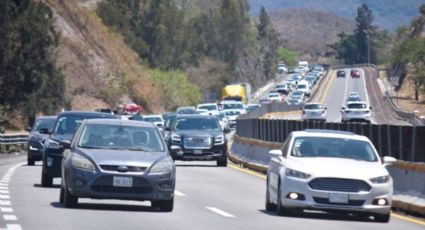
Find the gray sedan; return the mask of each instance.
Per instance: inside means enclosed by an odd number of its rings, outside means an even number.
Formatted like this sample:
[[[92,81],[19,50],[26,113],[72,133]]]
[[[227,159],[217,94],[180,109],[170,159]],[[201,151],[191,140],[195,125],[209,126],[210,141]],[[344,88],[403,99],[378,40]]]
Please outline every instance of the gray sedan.
[[[62,164],[62,180],[60,196],[60,201],[64,207],[76,207],[79,198],[110,199],[116,199],[146,201],[151,201],[152,206],[168,212],[173,211],[175,182],[175,167],[162,136],[153,124],[145,122],[108,119],[94,119],[83,121],[74,136],[73,140],[60,143],[66,148]]]

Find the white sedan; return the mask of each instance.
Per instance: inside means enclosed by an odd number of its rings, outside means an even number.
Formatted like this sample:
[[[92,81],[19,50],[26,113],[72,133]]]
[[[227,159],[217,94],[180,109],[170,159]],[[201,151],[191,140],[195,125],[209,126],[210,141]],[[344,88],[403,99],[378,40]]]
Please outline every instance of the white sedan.
[[[294,211],[311,210],[316,210],[352,214],[358,214],[362,216],[373,216],[376,222],[388,222],[390,218],[393,188],[393,182],[385,166],[396,161],[393,157],[386,157],[381,159],[370,140],[366,137],[347,132],[326,130],[308,130],[292,132],[283,144],[282,149],[270,151],[271,159],[267,174],[266,207],[268,211],[276,210],[280,214],[287,214]]]

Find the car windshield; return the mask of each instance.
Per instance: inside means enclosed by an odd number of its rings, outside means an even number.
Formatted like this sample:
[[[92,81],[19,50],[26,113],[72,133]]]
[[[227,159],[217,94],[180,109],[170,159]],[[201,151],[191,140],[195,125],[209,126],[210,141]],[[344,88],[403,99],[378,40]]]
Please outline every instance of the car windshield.
[[[231,116],[240,115],[240,111],[226,111],[226,115],[229,116]]]
[[[269,94],[268,97],[271,98],[276,98],[280,96],[277,94]]]
[[[216,110],[217,110],[217,106],[213,105],[201,105],[203,106],[199,106],[198,109],[204,109],[209,111]]]
[[[349,109],[363,109],[367,108],[366,104],[360,103],[350,103],[352,104],[348,104],[347,107]]]
[[[308,104],[304,106],[304,109],[309,110],[323,109],[323,106],[319,104]]]
[[[120,149],[136,150],[154,152],[163,152],[165,148],[161,140],[158,132],[155,128],[138,126],[113,125],[105,124],[89,124],[84,127],[78,143],[79,147],[83,148]]]
[[[298,87],[298,89],[306,89],[306,85],[302,84],[299,84]]]
[[[315,137],[296,137],[291,152],[291,156],[298,157],[320,157],[337,158],[341,158],[373,162],[379,161],[372,146],[368,142],[364,141],[355,140],[344,138],[337,138]]]
[[[177,118],[173,126],[173,130],[220,130],[220,126],[217,119],[205,118]]]
[[[171,128],[172,123],[174,122],[177,117],[177,115],[172,115],[170,116],[166,119],[164,123],[164,127],[167,129]]]
[[[243,105],[244,104],[236,103],[225,103],[227,104],[223,104],[223,109],[242,109],[244,108]]]
[[[32,130],[35,131],[40,131],[42,129],[46,129],[51,130],[53,127],[56,119],[55,118],[51,119],[47,119],[48,118],[44,119],[40,119],[36,120],[35,124],[34,125]]]
[[[181,109],[177,111],[179,112],[177,113],[182,114],[196,114],[196,110],[192,109]]]
[[[295,91],[293,94],[293,96],[301,96],[303,93],[299,91]]]
[[[162,119],[158,117],[144,117],[143,120],[149,122],[162,122]]]
[[[357,96],[349,96],[347,100],[350,101],[360,101],[360,98]]]
[[[74,134],[74,133],[80,124],[86,117],[82,116],[70,116],[68,117],[59,117],[59,118],[54,129],[54,133],[56,134],[63,135],[70,134]]]

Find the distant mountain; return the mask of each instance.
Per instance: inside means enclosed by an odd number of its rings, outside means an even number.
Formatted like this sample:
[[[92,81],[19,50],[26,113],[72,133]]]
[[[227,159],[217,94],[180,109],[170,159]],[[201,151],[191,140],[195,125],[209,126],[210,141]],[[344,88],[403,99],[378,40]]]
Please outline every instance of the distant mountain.
[[[410,25],[410,22],[419,15],[418,8],[420,5],[425,3],[425,0],[250,0],[251,13],[257,16],[262,5],[270,12],[282,9],[294,8],[301,9],[309,9],[317,11],[321,11],[338,15],[350,19],[354,19],[357,13],[357,9],[361,4],[366,3],[372,9],[375,16],[375,24],[383,29],[387,29],[394,32],[399,26],[406,25]]]
[[[351,20],[332,14],[316,11],[304,9],[283,9],[269,13],[274,27],[277,30],[285,44],[285,47],[308,55],[307,59],[313,60],[317,57],[322,56],[329,50],[328,45],[332,44],[338,41],[337,35],[342,32],[351,33],[355,30],[355,22]]]

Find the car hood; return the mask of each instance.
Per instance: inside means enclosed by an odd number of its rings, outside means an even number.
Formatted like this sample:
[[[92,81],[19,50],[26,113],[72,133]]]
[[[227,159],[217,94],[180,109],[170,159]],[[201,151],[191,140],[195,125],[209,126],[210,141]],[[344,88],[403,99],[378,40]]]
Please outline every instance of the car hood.
[[[41,141],[47,138],[48,136],[48,134],[41,134],[37,131],[33,131],[35,132],[31,132],[29,137],[29,141],[33,141],[36,142]]]
[[[222,131],[214,130],[181,130],[179,131],[172,131],[173,134],[177,134],[183,136],[201,136],[214,137],[224,133]]]
[[[155,162],[165,157],[167,153],[163,152],[149,152],[139,151],[107,149],[85,149],[79,148],[77,152],[88,157],[89,158],[99,165],[105,164],[106,165],[117,165],[136,166],[149,167]]]
[[[299,158],[291,157],[291,164],[287,164],[289,168],[311,174],[315,177],[325,177],[348,178],[359,179],[366,180],[380,176],[389,175],[389,174],[385,167],[379,162],[370,162],[347,159],[337,158],[326,158],[322,157],[304,158]]]

